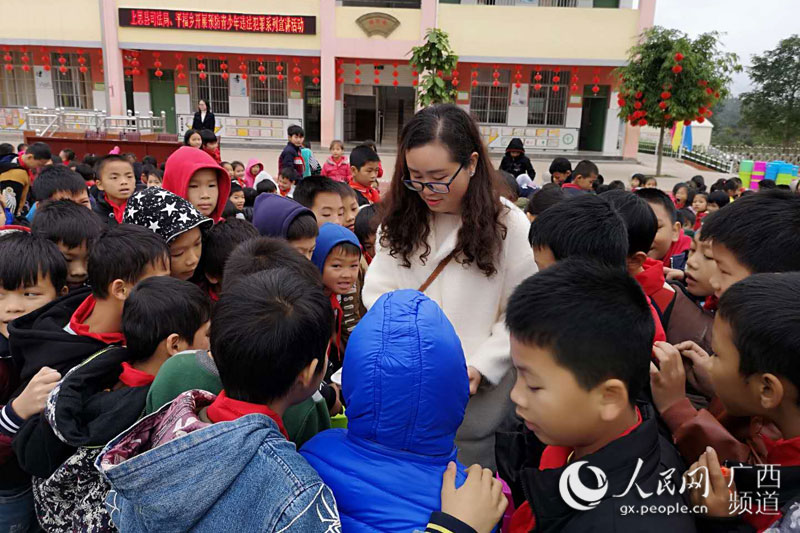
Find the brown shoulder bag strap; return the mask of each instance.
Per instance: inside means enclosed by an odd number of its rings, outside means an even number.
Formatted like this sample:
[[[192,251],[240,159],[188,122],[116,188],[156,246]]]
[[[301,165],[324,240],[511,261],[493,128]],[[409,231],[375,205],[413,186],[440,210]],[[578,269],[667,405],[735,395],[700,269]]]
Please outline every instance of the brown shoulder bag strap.
[[[444,258],[439,263],[433,271],[429,276],[417,290],[424,293],[426,289],[430,286],[449,263],[453,258],[455,254],[455,251],[453,251]]]

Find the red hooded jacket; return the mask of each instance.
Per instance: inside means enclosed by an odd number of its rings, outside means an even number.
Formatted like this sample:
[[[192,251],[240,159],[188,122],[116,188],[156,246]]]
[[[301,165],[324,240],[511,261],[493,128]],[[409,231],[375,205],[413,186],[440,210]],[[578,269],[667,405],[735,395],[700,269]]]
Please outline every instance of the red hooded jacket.
[[[202,150],[188,146],[184,146],[173,152],[167,160],[162,184],[163,188],[188,200],[187,194],[190,178],[200,169],[211,169],[216,171],[219,193],[216,207],[210,217],[215,223],[219,221],[229,196],[231,187],[231,180],[225,169],[218,165],[210,155]]]

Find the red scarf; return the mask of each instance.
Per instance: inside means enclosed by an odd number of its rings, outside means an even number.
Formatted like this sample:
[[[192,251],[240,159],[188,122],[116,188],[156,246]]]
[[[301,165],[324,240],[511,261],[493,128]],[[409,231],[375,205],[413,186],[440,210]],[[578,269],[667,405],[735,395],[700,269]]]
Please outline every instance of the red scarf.
[[[70,329],[77,335],[88,337],[98,340],[106,344],[125,344],[126,340],[123,334],[119,332],[103,332],[99,333],[90,331],[89,326],[84,323],[92,313],[96,304],[96,300],[93,295],[89,295],[74,312],[70,320],[69,325]]]
[[[366,187],[360,184],[354,180],[351,180],[350,186],[354,190],[360,193],[368,200],[370,204],[378,203],[381,201],[380,197],[380,193],[378,189],[371,187]]]
[[[562,185],[562,189],[574,189],[583,191],[583,189],[577,185],[573,183],[565,183]]]
[[[336,294],[332,293],[330,296],[330,301],[336,317],[336,334],[335,338],[337,351],[340,362],[343,358],[341,342],[341,330],[343,310]]]
[[[685,235],[683,229],[681,228],[679,233],[679,237],[677,241],[673,242],[662,262],[665,267],[672,268],[671,260],[673,256],[681,254],[690,249],[692,240],[689,236]]]
[[[129,387],[139,387],[149,385],[154,381],[155,376],[146,372],[133,368],[128,362],[123,362],[122,365],[123,370],[119,377],[119,381]]]
[[[574,450],[570,448],[562,446],[547,446],[541,455],[539,470],[558,468],[564,467],[569,461],[569,459]],[[529,502],[525,501],[514,513],[512,517],[510,528],[511,533],[526,533],[535,529],[535,518],[530,507]],[[635,407],[637,418],[637,422],[622,433],[615,440],[628,435],[642,423],[642,417],[638,407]]]
[[[288,189],[284,190],[280,188],[279,187],[279,192],[282,197],[286,197],[291,191],[291,187]]]
[[[233,399],[228,397],[223,389],[207,409],[207,417],[214,423],[235,420],[245,415],[257,413],[266,415],[276,422],[281,433],[287,440],[289,438],[281,418],[279,415],[267,406]]]
[[[105,197],[107,202],[111,206],[113,211],[114,217],[119,224],[122,224],[123,217],[126,206],[127,200],[123,200],[122,204],[119,205],[113,202],[107,194]]]

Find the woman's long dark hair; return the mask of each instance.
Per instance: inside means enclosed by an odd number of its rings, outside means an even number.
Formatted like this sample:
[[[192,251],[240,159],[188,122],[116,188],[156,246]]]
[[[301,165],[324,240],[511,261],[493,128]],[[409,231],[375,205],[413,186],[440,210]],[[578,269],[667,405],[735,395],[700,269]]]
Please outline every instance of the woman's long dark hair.
[[[403,128],[393,177],[389,193],[380,209],[383,213],[381,245],[388,248],[392,257],[401,257],[403,266],[410,267],[412,258],[416,253],[423,264],[432,250],[426,241],[429,237],[431,212],[418,193],[405,188],[403,181],[408,175],[405,154],[411,149],[437,141],[447,148],[453,161],[467,165],[473,152],[478,154],[477,166],[462,200],[462,226],[459,231],[455,251],[457,262],[467,265],[474,263],[487,277],[497,273],[496,263],[507,229],[499,220],[503,208],[494,184],[497,178],[476,124],[464,110],[452,104],[441,104],[421,110]]]
[[[184,144],[185,146],[189,146],[189,141],[192,136],[196,133],[196,134],[200,135],[200,131],[199,131],[195,129],[190,129],[185,132],[184,139]]]
[[[199,102],[202,101],[206,104],[207,109],[206,112],[207,114],[212,112],[211,109],[210,105],[208,100],[201,98],[199,99],[198,100],[198,105],[197,112],[199,113],[200,111],[199,106]]]

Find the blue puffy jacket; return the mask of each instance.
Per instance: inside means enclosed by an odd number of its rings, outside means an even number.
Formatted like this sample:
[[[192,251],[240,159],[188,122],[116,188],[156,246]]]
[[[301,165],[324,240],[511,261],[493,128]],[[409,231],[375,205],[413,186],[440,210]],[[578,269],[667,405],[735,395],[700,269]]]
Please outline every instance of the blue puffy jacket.
[[[351,335],[344,360],[342,389],[347,407],[348,430],[336,429],[320,433],[305,444],[301,452],[335,494],[344,532],[410,532],[415,529],[424,530],[431,512],[439,509],[442,475],[449,461],[456,461],[455,433],[462,422],[469,396],[466,364],[460,341],[453,327],[437,304],[418,291],[400,290],[382,296],[360,322]],[[459,464],[456,482],[460,486],[465,479],[464,466]]]

